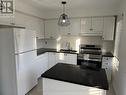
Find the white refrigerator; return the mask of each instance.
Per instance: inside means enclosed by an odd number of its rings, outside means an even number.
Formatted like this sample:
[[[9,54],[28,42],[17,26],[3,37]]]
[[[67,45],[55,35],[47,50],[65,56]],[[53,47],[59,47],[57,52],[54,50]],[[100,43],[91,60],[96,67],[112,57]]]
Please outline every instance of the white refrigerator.
[[[37,76],[35,72],[36,70],[35,66],[36,64],[36,55],[37,57],[36,48],[36,40],[35,31],[25,29],[21,28],[6,27],[2,27],[1,29],[0,27],[0,49],[1,47],[0,54],[0,95],[24,95],[32,89],[37,83]]]

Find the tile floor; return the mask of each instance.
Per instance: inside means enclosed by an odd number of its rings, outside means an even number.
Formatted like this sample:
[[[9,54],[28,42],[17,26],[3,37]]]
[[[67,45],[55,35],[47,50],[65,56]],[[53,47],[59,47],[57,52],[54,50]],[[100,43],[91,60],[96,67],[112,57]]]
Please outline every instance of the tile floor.
[[[25,95],[42,95],[42,84],[41,77],[38,81],[38,85],[36,86],[27,94]],[[107,95],[115,95],[113,94],[113,90],[110,84],[110,88],[107,92]]]

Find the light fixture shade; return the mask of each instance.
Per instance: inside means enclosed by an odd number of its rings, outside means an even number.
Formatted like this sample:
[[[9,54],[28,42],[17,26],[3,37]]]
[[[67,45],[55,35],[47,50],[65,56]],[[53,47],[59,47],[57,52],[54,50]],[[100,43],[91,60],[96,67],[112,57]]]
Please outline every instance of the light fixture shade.
[[[61,13],[58,23],[58,25],[62,26],[66,26],[70,25],[70,21],[68,17],[64,12],[62,15]]]
[[[0,10],[1,10],[5,7],[2,0],[0,2]]]

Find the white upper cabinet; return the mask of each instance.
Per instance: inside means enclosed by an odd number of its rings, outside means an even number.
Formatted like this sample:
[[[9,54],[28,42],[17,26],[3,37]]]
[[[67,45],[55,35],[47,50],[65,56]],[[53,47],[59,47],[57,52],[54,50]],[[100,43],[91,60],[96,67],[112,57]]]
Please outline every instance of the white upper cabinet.
[[[45,38],[49,38],[56,39],[60,36],[66,35],[79,36],[77,35],[84,36],[103,36],[103,39],[106,40],[113,40],[114,34],[115,18],[113,17],[89,17],[85,18],[71,18],[70,21],[70,25],[68,26],[60,26],[56,23],[58,23],[58,19],[53,19],[45,20]]]
[[[66,35],[75,35],[75,36],[79,34],[80,32],[80,19],[78,18],[74,18],[76,19],[70,19],[70,25],[68,26],[60,26],[56,23],[58,23],[58,20],[46,20],[45,23],[45,38],[54,38],[55,39],[59,37],[59,36]]]
[[[113,40],[114,39],[114,35],[115,25],[115,17],[104,17],[104,27],[103,31],[104,29],[103,36],[103,40]]]
[[[97,18],[92,18],[92,29],[94,30],[91,30],[95,33],[101,34],[102,36],[103,30],[103,17],[95,17]]]
[[[37,39],[43,39],[44,37],[44,20],[41,20],[39,23],[39,29],[41,30],[36,31],[36,35]]]
[[[45,38],[50,38],[54,39],[58,38],[59,35],[58,30],[59,30],[57,22],[59,21],[57,20],[45,20]]]
[[[85,34],[92,32],[90,31],[91,29],[91,18],[82,18],[81,21],[81,33],[87,33]]]
[[[81,32],[80,33],[86,36],[92,36],[90,35],[95,36],[102,36],[103,28],[103,17],[94,17],[90,18],[82,18],[81,21]]]
[[[76,19],[71,19],[70,22],[71,22],[70,27],[70,35],[75,35],[75,36],[79,34],[80,32],[80,25],[81,27],[80,23],[81,24],[80,20],[81,22],[80,18],[74,18]]]
[[[70,19],[70,25],[65,27],[59,26],[60,30],[60,34],[63,35],[68,35],[77,36],[80,32],[80,19],[78,18],[73,18],[75,19]]]
[[[71,34],[70,29],[70,25],[68,26],[58,26],[59,30],[59,34],[62,35],[70,35]]]

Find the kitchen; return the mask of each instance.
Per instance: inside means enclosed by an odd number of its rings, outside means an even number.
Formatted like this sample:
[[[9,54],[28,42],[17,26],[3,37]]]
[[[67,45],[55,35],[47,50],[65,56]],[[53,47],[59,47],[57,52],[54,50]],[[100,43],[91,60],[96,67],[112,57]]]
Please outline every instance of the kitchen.
[[[99,68],[104,68],[106,71],[107,77],[106,75],[105,82],[107,78],[109,83],[113,85],[115,95],[125,95],[124,84],[119,82],[118,78],[124,81],[125,78],[123,74],[125,73],[125,66],[124,64],[119,67],[118,60],[124,60],[122,54],[125,54],[120,50],[124,50],[125,44],[121,43],[119,46],[118,38],[116,34],[118,29],[118,22],[122,20],[122,17],[125,17],[125,14],[121,15],[125,10],[122,11],[119,6],[125,6],[121,5],[121,1],[114,1],[108,2],[110,1],[102,2],[104,1],[94,0],[97,2],[90,3],[91,5],[89,8],[86,1],[78,0],[80,1],[71,1],[67,0],[66,8],[65,12],[70,18],[70,23],[67,27],[63,27],[58,25],[58,19],[62,11],[62,6],[61,1],[46,1],[46,0],[39,5],[39,1],[25,1],[21,0],[17,0],[15,4],[16,9],[14,16],[0,18],[1,44],[1,56],[1,61],[0,68],[1,66],[1,71],[0,75],[3,76],[3,79],[0,78],[0,83],[1,87],[0,92],[1,95],[11,95],[10,92],[13,95],[17,95],[16,87],[12,88],[11,89],[11,85],[18,81],[14,78],[15,76],[15,71],[12,72],[13,77],[10,77],[10,80],[4,80],[11,75],[12,69],[9,74],[9,66],[12,67],[11,65],[7,66],[2,64],[5,60],[6,63],[10,62],[15,63],[14,60],[11,61],[3,59],[7,56],[9,56],[8,52],[11,51],[10,53],[16,51],[12,48],[16,48],[12,45],[16,42],[8,41],[14,38],[12,38],[13,31],[17,31],[22,30],[22,34],[14,32],[14,34],[16,33],[15,37],[21,36],[18,41],[18,37],[16,40],[19,42],[17,46],[21,43],[22,49],[20,53],[20,46],[18,52],[15,52],[15,54],[25,53],[25,50],[23,53],[23,45],[27,46],[28,50],[36,52],[34,56],[28,55],[21,57],[24,63],[21,68],[28,67],[28,69],[30,64],[26,63],[32,63],[32,65],[28,72],[28,76],[25,72],[26,78],[29,76],[33,76],[30,78],[31,82],[27,80],[26,84],[31,85],[30,88],[25,86],[17,90],[22,90],[21,92],[19,91],[19,95],[24,95],[30,91],[31,93],[33,88],[38,82],[37,78],[41,80],[41,76],[48,77],[43,75],[42,74],[54,66],[58,66],[57,63],[66,63],[76,65],[78,64],[79,55],[83,48],[87,48],[88,52],[93,49],[96,50],[95,46],[100,48],[100,63],[102,63]],[[90,54],[87,53],[85,54],[82,53],[82,58],[89,60]],[[31,50],[28,46],[31,41],[29,40],[33,40],[33,46]],[[5,34],[1,31],[7,28],[6,32],[7,30],[12,32]],[[33,36],[30,32],[25,33],[25,31],[34,31]],[[92,66],[87,69],[94,69],[95,65]],[[125,37],[120,37],[123,42],[125,39]],[[121,70],[121,74],[118,74],[118,70]],[[31,34],[34,38],[29,38],[32,37],[28,34]],[[7,40],[4,36],[8,36]],[[25,40],[25,44],[23,44],[23,40]],[[103,6],[99,6],[98,1],[101,5]],[[3,83],[9,83],[9,86],[6,84]],[[7,42],[9,44],[3,44]],[[80,47],[84,45],[86,47]],[[9,48],[3,48],[7,46]],[[118,58],[115,58],[116,54]],[[123,94],[117,94],[121,92]],[[31,59],[30,61],[27,56]],[[26,90],[23,91],[24,87]],[[5,91],[9,88],[10,90]],[[117,53],[119,49],[119,54]],[[112,67],[114,63],[114,68]],[[2,75],[5,73],[7,75]],[[122,77],[118,77],[118,75],[121,76]],[[5,70],[8,69],[8,72]],[[24,84],[24,81],[21,83]],[[125,36],[123,35],[121,34],[121,36]],[[118,86],[120,87],[118,90]],[[26,37],[22,36],[25,35]],[[17,28],[17,30],[14,29]],[[124,61],[119,61],[122,62]],[[86,65],[88,64],[83,64]],[[91,95],[93,94],[88,94]]]

